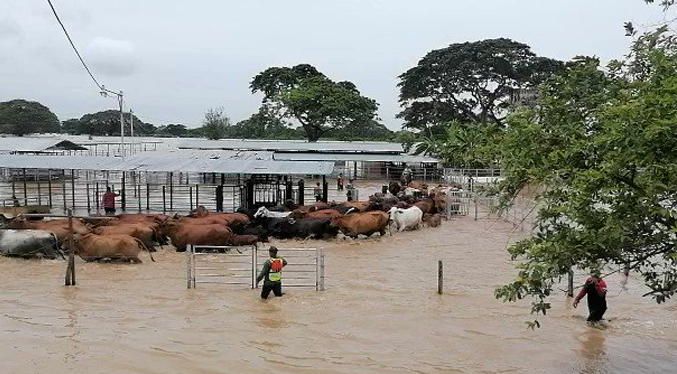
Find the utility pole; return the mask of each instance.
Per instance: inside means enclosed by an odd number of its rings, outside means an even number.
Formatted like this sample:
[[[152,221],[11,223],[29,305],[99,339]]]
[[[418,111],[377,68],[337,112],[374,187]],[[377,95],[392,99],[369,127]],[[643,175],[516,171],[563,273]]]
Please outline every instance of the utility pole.
[[[126,154],[126,153],[124,137],[124,126],[123,105],[123,93],[121,90],[118,96],[119,105],[120,111],[120,115],[121,137],[121,153],[122,159],[124,162]]]
[[[122,160],[124,161],[126,155],[124,137],[124,123],[123,108],[123,104],[124,96],[122,90],[118,93],[105,88],[105,86],[101,85],[101,89],[100,93],[103,97],[107,97],[110,94],[116,95],[118,99],[119,105],[120,115],[121,137],[121,152]]]

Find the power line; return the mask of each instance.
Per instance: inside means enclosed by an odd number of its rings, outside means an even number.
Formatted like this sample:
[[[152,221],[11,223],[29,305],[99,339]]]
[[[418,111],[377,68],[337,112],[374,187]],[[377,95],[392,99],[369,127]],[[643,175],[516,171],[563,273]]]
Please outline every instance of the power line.
[[[97,86],[101,91],[106,91],[105,87],[100,84],[94,76],[87,65],[77,49],[73,41],[61,20],[56,11],[51,1],[52,0],[47,0],[53,13],[60,25],[77,56],[81,62],[83,66],[91,78]]]

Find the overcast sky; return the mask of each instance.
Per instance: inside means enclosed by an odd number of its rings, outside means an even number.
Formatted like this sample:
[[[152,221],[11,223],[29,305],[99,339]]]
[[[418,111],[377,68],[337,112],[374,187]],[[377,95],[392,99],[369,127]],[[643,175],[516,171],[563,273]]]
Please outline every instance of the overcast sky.
[[[242,0],[197,0],[189,1],[143,0],[90,1],[81,0],[52,0],[55,7],[96,78],[109,89],[125,91],[126,102],[142,120],[156,124],[183,123],[191,127],[199,125],[207,107],[223,106],[234,121],[245,119],[259,108],[261,97],[250,93],[248,86],[253,76],[270,66],[290,66],[308,62],[333,79],[354,81],[362,93],[380,102],[380,118],[391,129],[399,129],[401,122],[394,117],[399,112],[397,76],[416,64],[427,52],[453,43],[491,38],[507,37],[530,45],[536,54],[566,60],[578,55],[596,55],[606,60],[623,56],[630,42],[624,35],[623,22],[628,21],[647,25],[663,18],[659,6],[646,6],[642,0]],[[0,0],[0,101],[21,98],[38,101],[48,106],[62,120],[116,107],[115,99],[99,97],[97,89],[78,61],[45,0]]]

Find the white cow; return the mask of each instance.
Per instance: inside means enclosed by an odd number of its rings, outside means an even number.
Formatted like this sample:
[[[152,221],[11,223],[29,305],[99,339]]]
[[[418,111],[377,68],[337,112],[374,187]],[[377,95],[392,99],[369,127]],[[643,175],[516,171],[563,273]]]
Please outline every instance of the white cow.
[[[420,208],[414,206],[409,208],[405,209],[394,207],[390,209],[389,214],[389,225],[395,224],[399,232],[400,232],[406,229],[415,229],[419,228],[422,222],[423,213]]]
[[[269,210],[265,207],[261,206],[257,211],[253,216],[254,216],[254,218],[264,217],[275,218],[284,218],[288,217],[291,213],[292,212],[274,212]]]

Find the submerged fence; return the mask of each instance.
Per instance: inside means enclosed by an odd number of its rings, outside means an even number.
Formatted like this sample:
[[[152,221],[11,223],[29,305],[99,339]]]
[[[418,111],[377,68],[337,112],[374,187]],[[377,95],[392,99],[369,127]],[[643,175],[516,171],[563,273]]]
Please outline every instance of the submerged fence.
[[[189,245],[186,251],[186,258],[187,264],[186,271],[187,289],[195,289],[197,284],[217,284],[243,287],[247,286],[253,289],[258,288],[256,278],[268,256],[259,256],[259,250],[256,245],[243,247]],[[324,266],[324,251],[320,248],[289,248],[278,247],[279,255],[287,260],[288,264],[283,268],[283,287],[306,288],[313,288],[318,291],[323,291],[325,287]],[[264,254],[269,253],[265,249]]]

